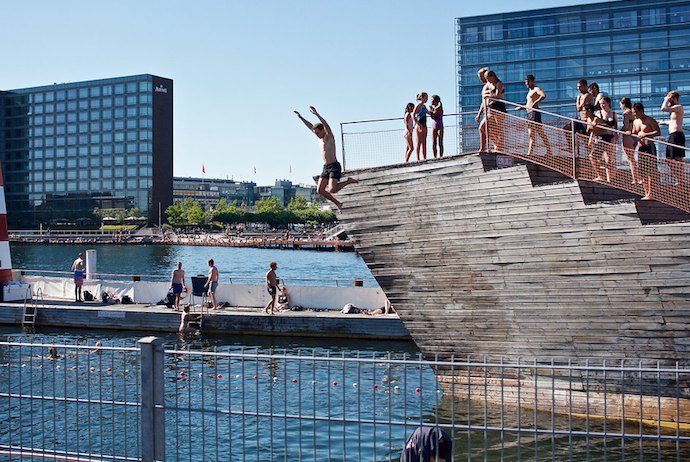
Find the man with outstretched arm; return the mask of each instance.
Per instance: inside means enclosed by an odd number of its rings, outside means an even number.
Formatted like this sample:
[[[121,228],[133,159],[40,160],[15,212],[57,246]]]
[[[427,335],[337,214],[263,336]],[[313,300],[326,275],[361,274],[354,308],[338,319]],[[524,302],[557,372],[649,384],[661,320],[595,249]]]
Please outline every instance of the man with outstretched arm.
[[[335,139],[332,131],[329,125],[318,112],[315,107],[310,106],[310,112],[318,118],[319,122],[314,124],[303,118],[298,111],[294,111],[300,120],[304,123],[306,127],[316,135],[319,139],[324,165],[318,181],[317,192],[322,196],[335,204],[339,211],[342,209],[342,203],[336,199],[333,195],[349,184],[358,183],[358,180],[351,178],[341,182],[342,170],[341,164],[337,161]]]

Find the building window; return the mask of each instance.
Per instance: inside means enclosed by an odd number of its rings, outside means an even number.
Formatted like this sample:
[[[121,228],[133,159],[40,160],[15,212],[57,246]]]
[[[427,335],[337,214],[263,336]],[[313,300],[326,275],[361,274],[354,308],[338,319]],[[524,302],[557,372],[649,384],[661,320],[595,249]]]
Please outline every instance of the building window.
[[[671,86],[675,89],[682,92],[686,92],[690,91],[690,72],[675,72],[671,74]],[[664,94],[665,92],[659,92]]]
[[[534,44],[534,51],[533,53],[535,58],[551,58],[556,57],[556,43],[552,41],[548,41],[544,42],[539,42]]]
[[[668,69],[668,53],[665,49],[664,51],[646,52],[641,54],[641,71],[653,71],[664,70]]]
[[[662,25],[666,23],[665,9],[661,8],[653,8],[651,9],[642,9],[640,12],[640,22],[642,26]]]
[[[670,8],[670,15],[671,23],[677,23],[690,22],[690,6],[678,6]]]
[[[534,21],[534,36],[552,35],[556,33],[556,27],[555,20],[551,18],[547,19],[538,19]]]
[[[80,88],[78,92],[80,98],[88,98],[89,94],[89,89],[87,88]]]
[[[586,57],[586,64],[585,69],[588,76],[594,76],[611,73],[611,56],[599,56],[597,57]]]
[[[590,37],[586,38],[585,43],[585,47],[584,51],[588,54],[608,53],[611,51],[610,38],[607,36],[602,36],[600,37]]]
[[[608,14],[605,13],[601,14],[591,14],[586,17],[587,30],[590,31],[608,30],[609,26]]]
[[[494,24],[492,25],[488,25],[484,26],[483,30],[484,36],[484,41],[503,40],[503,30],[501,24]]]
[[[515,21],[507,24],[507,34],[509,39],[524,38],[529,36],[528,29],[529,25],[527,21]]]
[[[667,35],[666,31],[655,31],[653,32],[644,32],[640,34],[640,48],[644,49],[659,48],[668,48],[668,42]]]
[[[142,92],[150,93],[151,91],[151,82],[146,81],[144,82],[140,82],[139,85],[139,91]]]
[[[613,55],[613,68],[615,73],[622,73],[639,72],[639,56],[638,52],[633,54],[617,54]],[[626,92],[622,94],[628,94],[631,92]],[[621,94],[620,92],[615,94]]]
[[[673,58],[671,61],[671,69],[690,69],[690,49],[682,49],[680,50],[673,50]]]
[[[464,31],[464,37],[463,42],[466,43],[473,43],[478,42],[479,38],[478,27],[474,26],[470,27],[466,27]]]
[[[612,45],[611,47],[613,51],[630,51],[635,50],[639,48],[639,43],[638,36],[636,33],[618,34],[613,36],[612,41]]]

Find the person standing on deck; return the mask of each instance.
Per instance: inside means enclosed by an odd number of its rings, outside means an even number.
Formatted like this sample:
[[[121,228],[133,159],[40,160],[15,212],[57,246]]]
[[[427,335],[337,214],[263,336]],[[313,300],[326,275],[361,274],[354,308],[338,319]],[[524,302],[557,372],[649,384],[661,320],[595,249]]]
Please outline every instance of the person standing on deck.
[[[660,129],[657,121],[653,118],[645,114],[643,103],[634,103],[632,108],[635,118],[633,125],[631,134],[638,138],[639,168],[645,195],[642,198],[642,200],[650,200],[653,192],[654,185],[659,182],[659,175],[657,163],[657,153],[653,138],[660,135]]]
[[[679,101],[680,96],[678,91],[671,91],[665,97],[661,107],[661,111],[670,113],[670,120],[659,123],[668,126],[669,132],[668,143],[679,146],[685,147],[685,136],[683,130],[683,124],[684,110]],[[666,158],[671,159],[676,162],[670,162],[671,172],[676,184],[682,185],[684,177],[684,164],[685,150],[680,147],[666,145]]]
[[[416,97],[418,102],[415,107],[413,112],[415,124],[415,129],[417,140],[416,151],[417,161],[426,160],[427,156],[426,157],[427,121],[427,111],[426,103],[428,100],[428,94],[425,92],[419,92]],[[421,151],[421,159],[420,156],[420,149]]]
[[[182,269],[182,263],[177,261],[177,267],[172,273],[171,282],[171,286],[173,293],[175,297],[174,306],[174,311],[179,311],[179,305],[181,297],[182,292],[186,290],[185,283],[185,273]]]
[[[265,276],[265,280],[268,292],[271,298],[267,304],[264,311],[268,314],[274,314],[276,305],[276,298],[278,287],[278,278],[276,274],[277,264],[275,261],[269,262],[269,270]]]
[[[331,128],[325,120],[318,112],[314,106],[310,106],[310,112],[318,118],[319,122],[314,124],[303,118],[298,111],[293,111],[309,130],[313,132],[319,139],[324,166],[318,180],[317,192],[323,197],[332,202],[341,211],[342,207],[342,203],[336,199],[333,195],[349,184],[358,183],[358,180],[351,178],[341,182],[342,170],[342,166],[337,160],[335,139]]]
[[[429,114],[431,117],[432,139],[432,149],[434,158],[437,158],[437,153],[439,158],[443,158],[444,150],[443,137],[444,137],[443,114],[443,107],[439,95],[432,95],[431,99],[431,103],[429,107]]]
[[[537,133],[543,141],[546,149],[547,156],[552,156],[552,150],[549,142],[542,125],[542,121],[541,112],[534,110],[539,108],[539,103],[546,98],[545,92],[539,87],[535,86],[535,79],[534,75],[530,74],[525,77],[525,84],[528,90],[525,109],[527,113],[529,141],[527,156],[532,155]]]
[[[84,275],[84,267],[85,267],[82,253],[79,253],[77,258],[74,261],[71,268],[74,274],[75,294],[75,301],[80,303],[83,302],[82,294],[82,290]]]
[[[484,85],[481,91],[481,102],[478,113],[475,118],[475,122],[479,122],[486,109],[486,102],[488,97],[489,99],[491,92],[491,85],[486,81],[485,73],[490,69],[483,67],[476,72],[479,79]],[[480,144],[479,151],[482,152],[486,151],[487,138],[486,125],[486,116],[481,121],[478,128],[480,135]]]
[[[212,303],[212,309],[217,309],[218,307],[215,295],[217,289],[219,277],[219,273],[217,268],[215,267],[213,259],[209,259],[208,262],[209,269],[207,281],[204,286],[207,290],[207,292]]]

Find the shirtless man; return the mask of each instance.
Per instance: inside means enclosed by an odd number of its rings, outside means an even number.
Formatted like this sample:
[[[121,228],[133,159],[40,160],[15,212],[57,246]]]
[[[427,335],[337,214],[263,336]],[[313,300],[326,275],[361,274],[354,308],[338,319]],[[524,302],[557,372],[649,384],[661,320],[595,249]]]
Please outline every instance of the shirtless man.
[[[657,121],[651,117],[645,114],[643,103],[634,103],[632,108],[635,119],[633,123],[631,134],[638,138],[638,150],[639,168],[645,195],[641,200],[650,200],[653,192],[654,183],[659,181],[659,176],[657,164],[656,149],[653,138],[660,135],[660,130]]]
[[[215,295],[216,290],[218,285],[219,275],[218,269],[215,267],[213,259],[209,259],[208,262],[209,269],[207,281],[204,286],[207,290],[207,292],[212,303],[212,309],[216,309],[218,308]]]
[[[479,79],[484,85],[481,91],[481,103],[478,112],[474,120],[478,123],[485,110],[486,101],[491,95],[491,84],[486,79],[485,74],[490,69],[483,67],[476,72]],[[486,118],[484,118],[479,125],[480,141],[480,146],[479,151],[483,153],[486,149],[487,134],[486,133]]]
[[[573,130],[576,135],[575,146],[576,151],[573,155],[578,156],[580,143],[577,142],[577,134],[587,135],[587,111],[585,108],[586,105],[590,105],[594,106],[594,97],[587,91],[588,87],[587,80],[582,79],[578,82],[577,86],[579,93],[576,100],[576,110],[579,116],[579,120],[584,123],[573,122],[574,125]],[[570,141],[569,135],[565,138]]]
[[[75,301],[80,303],[83,302],[82,294],[82,290],[84,275],[84,267],[85,267],[82,253],[79,253],[77,258],[74,261],[71,268],[74,274],[75,294]]]
[[[530,74],[525,77],[525,84],[528,88],[528,92],[526,98],[526,105],[524,109],[527,111],[528,128],[528,132],[530,140],[528,147],[528,156],[532,155],[534,145],[537,133],[540,136],[544,143],[547,152],[547,156],[551,156],[552,152],[550,144],[546,135],[543,129],[541,113],[533,109],[539,109],[539,103],[546,98],[545,92],[540,88],[535,85],[535,79],[534,75]]]
[[[593,82],[587,86],[588,91],[593,98],[595,109],[597,111],[601,109],[601,100],[605,95],[600,92],[599,85],[595,82]]]
[[[269,271],[266,273],[265,278],[268,293],[271,297],[265,308],[265,312],[268,314],[274,314],[276,310],[275,311],[275,306],[277,290],[278,282],[276,273],[277,263],[273,261],[269,263]]]
[[[685,136],[683,130],[683,124],[684,110],[679,101],[680,94],[676,91],[671,91],[665,97],[661,107],[661,111],[670,113],[670,119],[660,123],[668,126],[669,132],[668,143],[679,146],[685,146]],[[671,173],[675,180],[676,184],[681,184],[684,177],[684,164],[685,150],[679,147],[666,145],[666,158],[671,159],[676,162],[669,162],[671,169]]]
[[[317,191],[320,195],[335,204],[340,212],[342,208],[342,203],[337,200],[333,195],[349,184],[358,183],[358,180],[351,178],[341,182],[339,181],[342,175],[342,169],[341,164],[337,161],[335,139],[330,126],[317,111],[315,107],[310,106],[310,112],[318,118],[319,122],[314,124],[304,119],[298,111],[293,111],[307,128],[315,134],[319,140],[324,166],[318,182]]]
[[[172,272],[171,281],[171,286],[174,296],[175,294],[174,310],[179,312],[179,305],[181,297],[182,292],[186,289],[184,280],[185,278],[185,273],[182,269],[182,263],[178,261],[177,268]]]

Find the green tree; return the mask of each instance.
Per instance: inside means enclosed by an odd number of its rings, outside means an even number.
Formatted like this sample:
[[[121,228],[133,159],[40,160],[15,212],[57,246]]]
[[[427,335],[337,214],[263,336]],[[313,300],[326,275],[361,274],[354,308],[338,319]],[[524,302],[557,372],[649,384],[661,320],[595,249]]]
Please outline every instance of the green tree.
[[[282,212],[284,208],[277,197],[271,196],[266,198],[262,198],[256,201],[254,207],[256,213],[258,214],[270,212],[275,213]]]
[[[301,196],[295,196],[290,202],[287,207],[288,210],[298,215],[299,213],[308,209],[309,205],[307,199]]]
[[[197,201],[191,198],[185,198],[184,200],[167,208],[165,212],[168,218],[168,222],[174,226],[187,225],[197,225],[202,223],[204,218],[204,210]]]

